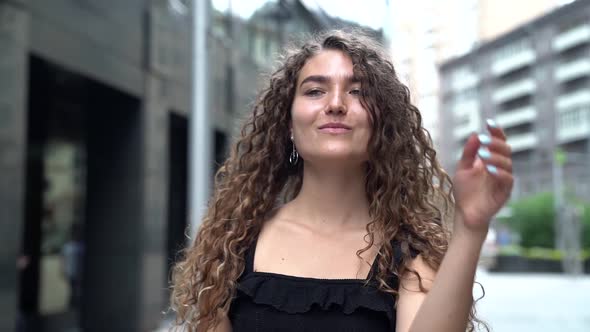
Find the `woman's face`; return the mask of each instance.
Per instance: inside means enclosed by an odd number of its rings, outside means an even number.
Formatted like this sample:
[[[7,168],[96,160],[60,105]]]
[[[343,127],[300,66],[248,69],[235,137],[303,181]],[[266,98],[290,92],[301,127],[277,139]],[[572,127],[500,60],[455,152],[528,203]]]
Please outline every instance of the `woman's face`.
[[[371,133],[368,113],[360,103],[360,83],[353,75],[353,65],[351,59],[341,51],[333,50],[325,50],[308,60],[300,72],[297,81],[295,96],[291,110],[292,114],[291,130],[297,150],[304,160],[311,163],[335,161],[360,164],[368,159],[367,146]]]

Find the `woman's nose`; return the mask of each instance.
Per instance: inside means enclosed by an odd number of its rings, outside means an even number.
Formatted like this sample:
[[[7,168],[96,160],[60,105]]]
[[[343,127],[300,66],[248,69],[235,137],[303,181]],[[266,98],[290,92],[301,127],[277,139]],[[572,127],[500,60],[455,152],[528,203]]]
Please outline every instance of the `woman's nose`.
[[[347,112],[347,108],[344,99],[344,94],[341,92],[334,92],[331,97],[329,101],[328,107],[326,109],[326,113],[331,114],[344,114]]]

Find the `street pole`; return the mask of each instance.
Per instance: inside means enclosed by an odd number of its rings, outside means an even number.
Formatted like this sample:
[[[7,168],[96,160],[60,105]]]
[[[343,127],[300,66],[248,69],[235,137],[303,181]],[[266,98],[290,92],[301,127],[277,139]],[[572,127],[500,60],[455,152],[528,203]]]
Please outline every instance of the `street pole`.
[[[565,273],[569,273],[568,255],[566,245],[564,224],[565,220],[564,212],[563,171],[563,167],[566,161],[566,154],[559,146],[555,151],[552,167],[553,175],[554,205],[554,212],[555,218],[554,220],[556,249],[560,251],[562,255],[561,258],[562,267]]]
[[[555,152],[553,163],[554,195],[554,201],[556,233],[556,248],[562,252],[562,266],[565,273],[575,275],[579,275],[583,269],[581,258],[581,221],[582,215],[575,203],[569,202],[565,202],[564,195],[564,173],[563,169],[566,162],[570,167],[578,165],[575,163],[582,160],[582,168],[587,169],[587,163],[584,157],[571,152],[567,153],[559,148]],[[582,175],[581,179],[587,178]],[[576,195],[575,191],[571,194]]]
[[[554,154],[552,162],[554,204],[554,214],[555,248],[563,252],[565,248],[563,238],[563,229],[562,225],[563,219],[563,165],[565,162],[565,152],[558,148],[557,149]]]
[[[211,152],[211,128],[209,119],[207,81],[208,81],[207,68],[208,57],[207,44],[208,23],[210,8],[208,0],[192,0],[192,78],[191,111],[189,117],[189,201],[190,241],[194,240],[197,231],[206,210],[210,190],[212,157]]]

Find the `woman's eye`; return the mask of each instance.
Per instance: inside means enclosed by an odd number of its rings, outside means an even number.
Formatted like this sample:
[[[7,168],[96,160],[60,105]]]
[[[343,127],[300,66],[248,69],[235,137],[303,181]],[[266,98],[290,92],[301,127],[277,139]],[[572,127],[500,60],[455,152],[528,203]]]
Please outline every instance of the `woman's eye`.
[[[318,96],[322,94],[323,92],[321,90],[317,89],[313,89],[308,91],[304,94],[307,96]]]
[[[360,89],[352,89],[349,93],[352,95],[360,95],[361,92]]]

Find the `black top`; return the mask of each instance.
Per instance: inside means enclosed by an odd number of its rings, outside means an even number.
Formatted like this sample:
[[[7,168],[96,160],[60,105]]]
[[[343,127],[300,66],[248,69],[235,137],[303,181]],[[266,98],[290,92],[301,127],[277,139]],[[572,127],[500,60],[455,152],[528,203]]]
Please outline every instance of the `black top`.
[[[253,265],[255,246],[246,252],[245,270],[239,279],[237,295],[230,306],[229,317],[234,332],[275,331],[287,332],[318,331],[369,331],[373,332],[394,331],[396,322],[395,299],[392,295],[378,290],[376,282],[373,277],[376,271],[376,258],[366,280],[362,279],[322,279],[298,277],[279,274],[253,271]],[[394,254],[396,262],[401,262],[401,249],[394,245]],[[393,276],[390,285],[397,288],[399,283],[397,277]]]

